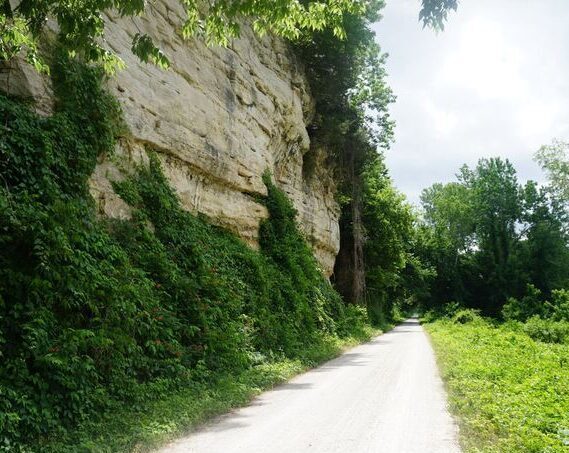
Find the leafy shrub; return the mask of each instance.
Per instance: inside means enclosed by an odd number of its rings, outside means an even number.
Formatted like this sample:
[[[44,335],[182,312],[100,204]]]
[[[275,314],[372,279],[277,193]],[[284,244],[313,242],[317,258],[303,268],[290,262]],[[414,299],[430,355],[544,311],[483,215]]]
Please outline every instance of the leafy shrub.
[[[433,322],[437,319],[438,319],[437,313],[433,310],[428,310],[421,314],[420,319],[421,323],[428,323]]]
[[[510,330],[510,324],[472,323],[461,325],[441,321],[427,325],[449,395],[450,408],[457,417],[460,427],[461,442],[465,452],[491,452],[510,453],[533,452],[567,452],[566,437],[563,432],[569,425],[569,374],[566,369],[569,362],[569,345],[550,344],[534,341],[524,333]]]
[[[39,117],[24,105],[0,95],[0,226],[0,390],[1,396],[0,446],[16,450],[18,443],[40,435],[59,430],[108,405],[110,393],[129,384],[130,380],[122,381],[126,374],[134,375],[145,365],[136,362],[137,354],[148,348],[141,339],[155,328],[152,318],[136,316],[143,295],[152,290],[149,283],[140,272],[130,266],[124,253],[96,221],[87,192],[87,178],[96,165],[97,156],[112,146],[121,126],[119,105],[99,87],[102,74],[98,69],[81,66],[65,60],[58,60],[54,71],[56,92],[70,94],[68,101],[58,103],[56,114],[47,118]]]
[[[569,321],[569,290],[562,289],[558,290],[552,290],[551,301],[547,303],[547,308],[549,316],[552,319],[558,321]]]
[[[547,343],[557,343],[561,344],[569,342],[569,322],[563,321],[554,321],[534,316],[527,321],[524,326],[524,332],[533,339]]]
[[[477,322],[481,322],[483,320],[480,315],[480,310],[468,309],[460,309],[451,317],[451,321],[456,324],[465,324]]]
[[[449,318],[452,318],[458,311],[462,310],[462,306],[459,302],[451,301],[453,302],[449,302],[442,307],[442,316]]]
[[[343,316],[337,325],[337,332],[340,337],[353,336],[362,338],[366,337],[366,328],[369,326],[370,322],[367,309],[361,306],[350,304],[345,307]]]
[[[520,333],[524,333],[524,330],[525,324],[520,321],[512,320],[507,320],[500,324],[504,327],[504,328],[513,332]]]
[[[442,318],[450,319],[459,311],[463,309],[461,304],[458,302],[449,302],[445,304],[437,306],[426,311],[420,316],[421,322],[425,323],[429,323],[433,322]]]
[[[526,290],[526,294],[522,299],[509,298],[507,302],[502,309],[502,315],[505,320],[515,320],[524,322],[531,317],[536,315],[543,316],[545,312],[545,304],[544,304],[541,291],[532,284],[528,284]]]

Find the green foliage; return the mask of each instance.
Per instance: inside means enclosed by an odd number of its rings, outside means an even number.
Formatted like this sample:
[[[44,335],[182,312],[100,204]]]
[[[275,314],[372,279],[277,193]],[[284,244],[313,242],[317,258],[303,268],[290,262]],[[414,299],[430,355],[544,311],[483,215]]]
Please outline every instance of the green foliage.
[[[421,202],[423,210],[423,221],[417,225],[418,242],[415,250],[419,258],[424,264],[433,268],[435,274],[429,281],[430,290],[424,294],[421,300],[426,305],[440,304],[455,300],[465,301],[466,293],[464,277],[468,272],[469,262],[468,258],[476,240],[475,232],[476,218],[473,209],[473,203],[471,191],[463,184],[456,182],[445,184],[437,183],[424,190],[421,195]]]
[[[164,53],[156,46],[148,35],[142,35],[138,32],[133,39],[131,51],[143,62],[146,63],[151,62],[163,69],[167,69],[170,64],[168,59]]]
[[[565,290],[554,290],[552,294],[551,302],[543,300],[541,292],[532,285],[528,285],[526,295],[519,300],[511,297],[503,308],[502,313],[505,320],[510,321],[514,320],[525,322],[523,329],[530,337],[536,340],[553,343],[563,343],[569,341],[569,292]]]
[[[293,360],[282,358],[266,363],[260,363],[243,371],[217,375],[214,379],[193,382],[189,385],[161,396],[158,400],[143,401],[135,407],[118,407],[100,419],[88,420],[78,428],[42,446],[41,453],[74,453],[78,451],[103,451],[107,452],[148,451],[186,434],[214,416],[228,411],[232,408],[246,404],[262,391],[284,382],[297,374],[307,370],[307,363],[297,359]],[[323,341],[309,346],[305,353],[314,364],[336,357],[346,348],[367,340],[381,332],[373,329],[367,323],[361,331],[352,331],[352,335],[342,338],[331,336],[325,336]]]
[[[0,95],[0,129],[0,353],[0,446],[8,451],[31,447],[39,451],[58,438],[64,438],[73,426],[95,424],[122,406],[136,410],[173,392],[216,380],[222,375],[244,373],[256,367],[295,360],[307,367],[333,355],[340,338],[369,338],[367,319],[360,311],[348,309],[318,269],[309,247],[297,229],[294,210],[288,198],[265,177],[269,195],[263,200],[271,217],[261,225],[261,252],[254,251],[231,234],[183,210],[162,173],[158,157],[150,152],[150,163],[114,188],[133,209],[132,221],[98,220],[86,183],[101,153],[111,153],[122,126],[118,104],[100,86],[102,71],[61,58],[52,70],[58,101],[55,115],[42,118],[20,103]]]
[[[564,321],[569,321],[569,290],[563,289],[552,291],[551,302],[546,302],[549,317],[554,320],[559,321],[566,320]]]
[[[451,320],[453,323],[460,324],[465,324],[479,322],[484,321],[480,315],[480,310],[466,309],[459,309],[452,315]]]
[[[458,302],[453,301],[444,304],[435,306],[423,312],[421,316],[421,322],[426,323],[431,323],[440,320],[444,320],[459,324],[474,322],[480,322],[484,321],[480,314],[480,310],[465,308]]]
[[[436,30],[444,30],[445,23],[447,19],[449,11],[456,11],[458,6],[458,0],[422,0],[422,8],[419,14],[419,19],[423,22],[423,26],[428,26]]]
[[[506,320],[515,320],[524,322],[532,316],[545,314],[545,304],[544,304],[541,291],[534,286],[535,285],[528,284],[525,295],[521,299],[509,298],[507,302],[502,309],[502,317]]]
[[[396,99],[387,84],[385,66],[386,56],[375,41],[375,34],[371,28],[371,24],[379,19],[379,12],[384,5],[382,0],[369,1],[365,14],[344,14],[342,21],[346,36],[341,40],[328,29],[309,35],[303,35],[295,44],[295,50],[304,62],[316,104],[316,115],[310,128],[313,138],[316,142],[325,144],[338,163],[340,171],[351,171],[344,168],[353,158],[359,162],[355,171],[361,172],[365,163],[376,158],[376,147],[381,146],[387,147],[393,137],[393,123],[388,112],[389,105]],[[351,175],[341,174],[344,179]]]
[[[383,5],[383,0],[366,1],[362,0],[267,0],[249,1],[215,0],[206,5],[196,0],[180,0],[186,14],[179,31],[186,40],[199,35],[209,44],[227,45],[231,39],[238,37],[244,19],[249,21],[254,31],[261,35],[272,33],[294,41],[307,34],[329,30],[330,36],[344,40],[350,33],[346,26],[346,16],[358,17],[365,15],[376,19],[378,5]],[[113,8],[123,17],[145,16],[152,7],[142,0],[107,0],[79,1],[71,3],[60,0],[24,0],[14,7],[6,0],[0,10],[0,60],[10,60],[23,51],[28,62],[38,70],[44,71],[48,69],[39,54],[38,48],[45,39],[45,26],[48,17],[54,19],[58,27],[60,40],[70,55],[79,55],[86,61],[99,62],[110,72],[123,66],[122,59],[102,45],[105,40],[105,12]],[[437,29],[443,29],[448,10],[457,8],[457,0],[423,0],[420,18],[424,24]],[[166,69],[170,64],[168,57],[152,40],[148,35],[137,34],[133,39],[132,52],[145,62],[152,62]],[[366,86],[360,93],[364,95],[375,90],[376,81],[382,78],[381,73],[368,72],[367,76],[359,81]],[[372,60],[378,58],[378,53],[371,53],[367,55]]]
[[[48,17],[54,19],[58,26],[59,38],[64,48],[72,55],[79,54],[84,60],[102,63],[109,71],[122,66],[120,58],[102,44],[105,37],[104,12],[114,8],[123,17],[143,16],[153,7],[142,0],[100,0],[67,2],[62,0],[24,0],[12,9],[10,2],[5,1],[0,12],[0,60],[8,60],[24,50],[29,61],[39,68],[43,66],[37,52],[38,45],[45,39],[45,26]],[[261,35],[271,32],[289,39],[297,39],[302,33],[330,29],[332,34],[340,38],[346,37],[343,25],[344,14],[362,15],[366,12],[367,2],[360,0],[317,0],[305,1],[273,0],[251,1],[216,0],[206,4],[196,0],[179,0],[187,14],[181,28],[182,37],[188,39],[197,35],[202,37],[210,44],[227,45],[232,38],[238,37],[243,19],[248,19],[256,32]],[[168,57],[154,44],[149,36],[137,34],[133,40],[132,51],[144,61],[151,61],[163,67],[169,66]]]
[[[366,289],[366,299],[372,321],[380,325],[393,319],[395,309],[401,304],[412,304],[415,291],[421,290],[419,281],[423,278],[421,263],[414,259],[411,248],[414,215],[404,196],[395,189],[382,161],[378,160],[367,165],[363,175],[364,183],[362,218],[365,238],[364,249]]]
[[[454,301],[447,303],[441,307],[440,311],[441,315],[447,318],[451,318],[458,312],[463,309],[462,305],[458,302]]]
[[[422,199],[424,218],[419,230],[422,239],[417,248],[417,256],[427,266],[432,266],[436,271],[436,277],[430,281],[430,290],[422,301],[427,307],[455,300],[469,306],[481,308],[486,314],[497,315],[501,312],[506,319],[526,320],[534,314],[545,315],[544,301],[555,290],[566,287],[569,282],[569,237],[564,227],[567,214],[558,202],[551,188],[540,187],[531,180],[523,186],[518,183],[515,170],[510,162],[497,158],[480,160],[474,169],[463,167],[457,181],[445,185],[436,184],[422,192]]]
[[[25,60],[39,72],[48,72],[48,68],[42,61],[39,55],[37,44],[32,35],[24,18],[18,17],[15,18],[5,14],[0,10],[0,61],[9,61],[22,51],[24,52]]]
[[[565,287],[569,284],[569,244],[567,232],[567,213],[562,204],[558,203],[555,193],[549,188],[538,188],[535,182],[530,181],[524,187],[522,203],[523,207],[522,220],[524,227],[525,240],[519,243],[518,250],[516,258],[524,268],[523,271],[529,280],[543,292],[545,296],[549,296],[554,289]]]
[[[547,343],[569,343],[569,322],[565,321],[554,321],[543,319],[538,316],[532,316],[525,324],[523,329],[526,334],[535,340]]]
[[[480,302],[487,313],[493,313],[504,303],[511,288],[513,279],[512,250],[517,239],[515,226],[521,216],[520,189],[517,180],[515,169],[509,161],[498,158],[481,159],[473,171],[463,166],[459,178],[471,193],[475,225],[476,243],[480,250],[476,256],[485,286]]]
[[[489,323],[456,324],[445,320],[426,325],[436,352],[443,377],[449,391],[450,407],[460,422],[461,443],[465,452],[511,453],[528,452],[565,452],[569,443],[567,434],[569,427],[569,345],[551,344],[533,341],[526,333],[511,329],[510,324],[496,327]]]
[[[445,248],[456,255],[470,250],[474,242],[475,219],[473,218],[471,194],[465,185],[455,182],[445,184],[437,183],[422,191],[421,202],[424,212],[425,223],[433,229],[435,239],[439,248]]]
[[[98,155],[112,145],[120,123],[118,105],[100,87],[100,71],[63,60],[56,63],[54,83],[58,93],[67,92],[70,97],[58,104],[58,111],[50,118],[41,118],[24,106],[0,95],[1,138],[0,145],[0,173],[3,183],[0,192],[0,353],[3,365],[0,371],[0,387],[3,395],[0,445],[10,449],[22,441],[57,430],[86,417],[93,411],[104,406],[109,390],[123,378],[126,370],[138,367],[127,357],[138,349],[134,341],[127,341],[129,333],[135,338],[151,327],[143,321],[137,323],[134,316],[137,299],[133,289],[142,276],[129,268],[123,253],[95,221],[92,206],[87,197],[86,179],[94,168]],[[121,354],[126,358],[120,367],[108,368]]]
[[[363,249],[366,243],[371,247],[376,239],[375,248],[389,247],[389,231],[383,231],[386,237],[365,237],[366,230],[371,236],[377,227],[371,223],[379,218],[384,220],[384,227],[389,221],[387,217],[365,215],[365,205],[368,193],[364,193],[367,177],[365,172],[379,171],[374,177],[379,184],[390,185],[379,195],[379,187],[373,201],[369,200],[370,205],[383,203],[392,207],[394,211],[405,211],[401,197],[391,187],[378,148],[388,147],[393,135],[393,124],[388,109],[395,98],[386,81],[385,56],[377,44],[371,24],[379,19],[379,12],[384,5],[382,0],[369,1],[365,15],[343,14],[343,25],[346,38],[341,40],[329,30],[302,36],[295,44],[295,50],[304,63],[316,103],[316,114],[309,128],[313,147],[325,148],[336,169],[336,178],[339,188],[336,195],[342,206],[340,252],[337,259],[334,280],[335,285],[349,303],[365,303],[366,299],[374,302],[370,307],[370,315],[373,321],[380,324],[390,317],[391,301],[384,288],[393,284],[388,282],[372,295],[365,295],[365,259]],[[389,263],[384,275],[394,276],[402,266],[400,256],[394,251],[380,263]],[[369,264],[378,271],[380,262]],[[399,244],[394,243],[393,248],[398,250]],[[387,198],[381,202],[381,196]],[[390,262],[391,257],[397,261]]]

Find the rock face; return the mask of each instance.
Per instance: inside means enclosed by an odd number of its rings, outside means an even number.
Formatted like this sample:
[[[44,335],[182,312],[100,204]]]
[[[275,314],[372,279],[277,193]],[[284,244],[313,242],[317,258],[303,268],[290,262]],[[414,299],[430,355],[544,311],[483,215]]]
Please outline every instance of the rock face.
[[[156,151],[163,165],[163,169],[186,209],[203,213],[214,222],[235,232],[251,245],[256,246],[260,221],[267,216],[266,208],[255,201],[255,196],[267,193],[261,175],[269,169],[278,186],[288,194],[298,212],[298,221],[311,244],[325,274],[330,275],[339,249],[339,208],[334,198],[335,187],[322,150],[311,148],[306,128],[313,112],[313,104],[302,69],[284,41],[273,37],[259,38],[247,29],[228,48],[208,47],[198,40],[186,42],[177,33],[184,14],[178,0],[159,0],[150,5],[146,17],[125,19],[109,14],[107,22],[107,41],[128,66],[109,82],[110,89],[120,101],[130,135],[122,140],[115,156],[100,163],[91,179],[91,190],[103,215],[127,218],[130,210],[113,192],[110,180],[122,177],[117,169],[145,159],[148,150]],[[129,50],[135,33],[147,33],[165,50],[173,66],[167,71],[153,65],[141,63]]]

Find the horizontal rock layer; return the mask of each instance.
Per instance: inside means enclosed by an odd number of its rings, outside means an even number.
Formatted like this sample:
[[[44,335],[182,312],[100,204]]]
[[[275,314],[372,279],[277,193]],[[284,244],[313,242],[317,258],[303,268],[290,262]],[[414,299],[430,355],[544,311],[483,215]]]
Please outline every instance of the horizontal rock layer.
[[[150,5],[146,17],[122,18],[109,13],[107,20],[107,41],[127,66],[109,81],[109,88],[120,101],[130,135],[122,140],[114,157],[102,160],[91,179],[91,192],[98,202],[101,213],[113,217],[127,218],[130,210],[113,192],[110,180],[120,178],[120,170],[144,159],[149,149],[157,152],[165,173],[186,209],[205,214],[215,223],[234,231],[252,246],[256,246],[260,221],[267,216],[266,208],[255,201],[255,196],[267,193],[261,177],[267,169],[271,172],[278,186],[288,194],[298,212],[298,221],[325,273],[330,276],[339,247],[339,208],[334,198],[335,187],[322,150],[311,148],[306,128],[313,112],[313,104],[306,79],[297,61],[285,42],[275,37],[258,38],[245,26],[240,39],[234,40],[228,48],[208,47],[198,40],[185,41],[177,34],[185,13],[177,0],[159,0]],[[129,51],[135,33],[146,33],[166,52],[172,64],[169,70],[142,63]],[[12,80],[12,90],[29,94],[39,100],[42,113],[49,108],[47,87],[33,75],[20,69],[20,82]]]

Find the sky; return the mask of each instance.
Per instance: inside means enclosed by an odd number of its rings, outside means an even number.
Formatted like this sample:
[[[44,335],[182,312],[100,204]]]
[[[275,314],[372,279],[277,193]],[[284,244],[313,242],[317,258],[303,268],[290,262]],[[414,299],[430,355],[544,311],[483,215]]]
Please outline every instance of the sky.
[[[543,182],[544,176],[532,157],[542,144],[550,144],[553,138],[569,140],[569,0],[461,0],[458,11],[450,15],[444,32],[438,33],[422,27],[418,20],[421,0],[386,0],[383,19],[373,27],[383,51],[390,55],[387,61],[388,81],[398,99],[390,111],[396,123],[395,142],[385,153],[388,166],[397,187],[414,203],[418,203],[421,190],[436,182],[450,182],[462,164],[475,165],[479,158],[499,156],[510,159],[517,168],[519,181],[530,179]]]

